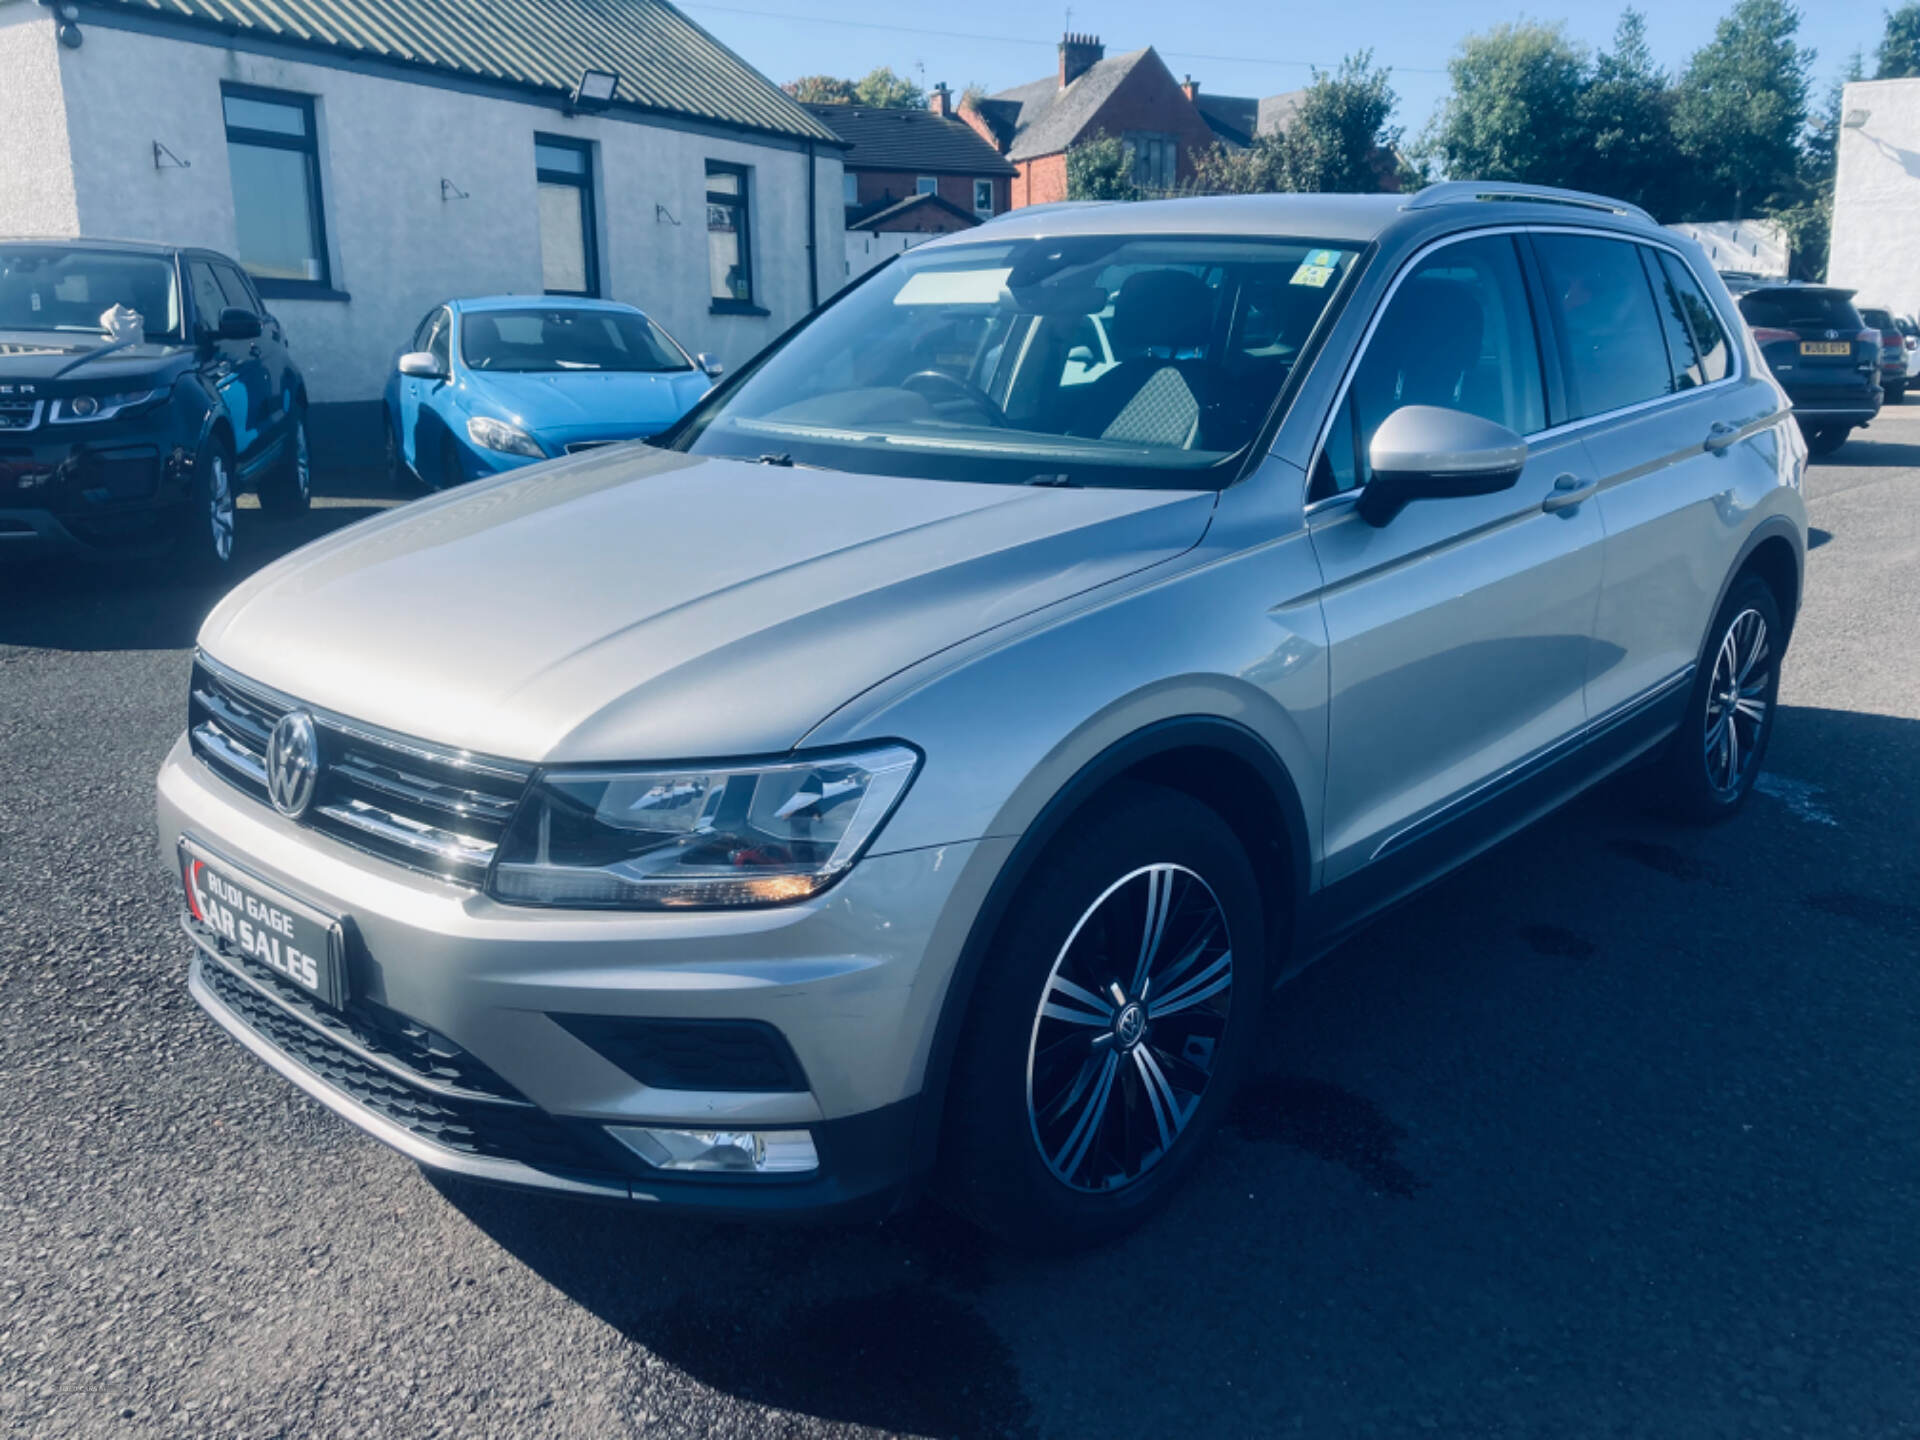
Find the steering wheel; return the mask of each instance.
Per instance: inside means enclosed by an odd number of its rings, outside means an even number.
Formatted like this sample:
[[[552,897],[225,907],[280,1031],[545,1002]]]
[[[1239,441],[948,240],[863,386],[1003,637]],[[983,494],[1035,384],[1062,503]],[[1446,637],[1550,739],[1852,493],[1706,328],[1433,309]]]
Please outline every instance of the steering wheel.
[[[973,405],[991,425],[1003,428],[1007,419],[985,392],[971,383],[938,369],[925,369],[909,375],[899,382],[899,387],[922,395],[930,401],[945,398],[964,400]],[[946,392],[943,396],[930,392]]]

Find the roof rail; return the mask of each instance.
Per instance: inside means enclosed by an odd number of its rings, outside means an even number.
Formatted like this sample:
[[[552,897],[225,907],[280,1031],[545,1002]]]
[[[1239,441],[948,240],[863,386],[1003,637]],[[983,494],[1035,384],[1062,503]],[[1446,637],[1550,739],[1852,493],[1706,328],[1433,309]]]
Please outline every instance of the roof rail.
[[[1464,201],[1487,202],[1512,201],[1546,203],[1606,212],[1656,223],[1647,211],[1630,203],[1592,193],[1556,187],[1515,182],[1462,180],[1439,182],[1423,187],[1402,205],[1403,210],[1429,209]]]

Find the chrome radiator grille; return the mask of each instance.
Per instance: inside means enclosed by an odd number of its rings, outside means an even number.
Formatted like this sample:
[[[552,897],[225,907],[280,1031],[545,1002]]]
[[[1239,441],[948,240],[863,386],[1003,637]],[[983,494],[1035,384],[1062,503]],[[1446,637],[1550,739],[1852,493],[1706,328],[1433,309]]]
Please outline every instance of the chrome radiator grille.
[[[193,668],[188,727],[193,750],[217,775],[269,805],[265,756],[272,727],[287,711],[305,707],[314,719],[320,750],[320,771],[315,796],[302,822],[358,849],[461,884],[480,886],[532,772],[532,767],[409,739],[320,711],[235,675],[201,658]]]

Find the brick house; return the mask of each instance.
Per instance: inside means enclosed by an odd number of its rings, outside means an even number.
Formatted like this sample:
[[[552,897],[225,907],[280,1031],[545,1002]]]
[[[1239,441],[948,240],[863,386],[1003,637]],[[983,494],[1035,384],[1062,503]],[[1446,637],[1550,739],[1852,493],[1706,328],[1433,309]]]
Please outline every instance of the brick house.
[[[1174,190],[1192,180],[1197,162],[1220,138],[1152,47],[1108,58],[1097,36],[1068,34],[1060,41],[1056,74],[962,106],[959,115],[1016,168],[1010,193],[1013,208],[1066,199],[1066,153],[1070,147],[1104,134],[1121,138],[1133,153],[1134,183],[1148,192]]]
[[[934,88],[928,108],[873,107],[854,104],[809,104],[805,108],[844,141],[844,201],[849,228],[886,211],[902,211],[882,223],[888,228],[961,229],[1012,207],[1010,189],[1016,167],[953,113],[951,92],[943,84]],[[902,202],[933,196],[945,204],[902,207]]]

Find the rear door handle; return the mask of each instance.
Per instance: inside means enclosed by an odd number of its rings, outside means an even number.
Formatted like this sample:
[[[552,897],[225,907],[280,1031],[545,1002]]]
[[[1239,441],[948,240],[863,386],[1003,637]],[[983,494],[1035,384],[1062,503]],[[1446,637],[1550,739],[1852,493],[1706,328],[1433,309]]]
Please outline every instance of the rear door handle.
[[[1583,480],[1572,474],[1564,474],[1556,478],[1554,489],[1542,502],[1541,509],[1550,514],[1570,509],[1578,505],[1596,493],[1599,487],[1598,479]]]
[[[1720,421],[1711,426],[1704,447],[1710,453],[1723,454],[1740,435],[1742,427],[1732,422]]]

